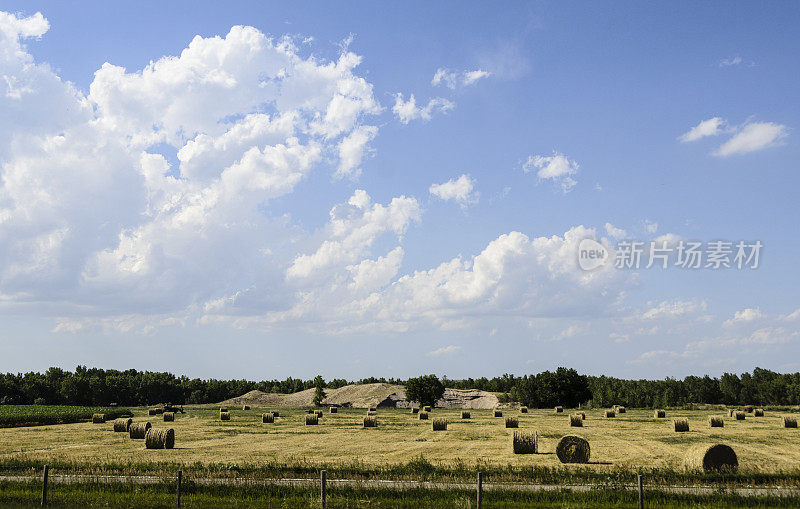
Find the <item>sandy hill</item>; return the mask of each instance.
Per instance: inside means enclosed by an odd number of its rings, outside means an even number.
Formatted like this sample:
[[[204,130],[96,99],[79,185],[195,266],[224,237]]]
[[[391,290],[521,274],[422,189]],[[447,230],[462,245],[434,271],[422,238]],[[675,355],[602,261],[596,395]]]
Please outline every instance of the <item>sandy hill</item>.
[[[404,387],[385,383],[347,385],[338,389],[326,389],[326,397],[322,405],[360,408],[379,407],[390,407],[409,408],[413,404],[406,399]],[[238,397],[221,402],[224,405],[237,406],[241,405],[285,407],[305,407],[312,406],[315,389],[309,389],[293,394],[282,394],[266,393],[255,390]],[[496,396],[488,392],[477,390],[466,390],[446,389],[444,397],[437,402],[436,406],[443,408],[463,408],[486,409],[496,407],[499,401]]]

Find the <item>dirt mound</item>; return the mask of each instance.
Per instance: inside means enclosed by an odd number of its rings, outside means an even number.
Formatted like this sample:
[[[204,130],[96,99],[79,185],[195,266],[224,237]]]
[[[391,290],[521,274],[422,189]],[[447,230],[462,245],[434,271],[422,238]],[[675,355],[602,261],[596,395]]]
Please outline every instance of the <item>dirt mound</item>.
[[[326,396],[322,405],[360,408],[379,407],[387,407],[408,408],[415,405],[406,399],[404,387],[385,383],[376,383],[372,384],[357,384],[345,386],[338,389],[326,389]],[[314,389],[309,389],[293,394],[284,394],[266,393],[255,390],[238,397],[221,402],[220,405],[238,406],[245,405],[267,407],[308,407],[313,405]],[[436,407],[442,408],[493,409],[498,403],[497,397],[489,392],[477,390],[468,390],[446,389],[443,398],[436,402]]]

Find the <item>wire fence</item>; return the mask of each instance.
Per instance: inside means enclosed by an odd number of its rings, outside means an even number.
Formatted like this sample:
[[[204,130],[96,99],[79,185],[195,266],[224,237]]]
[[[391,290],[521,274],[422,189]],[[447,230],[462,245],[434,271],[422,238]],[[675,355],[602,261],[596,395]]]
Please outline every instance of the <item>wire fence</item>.
[[[318,478],[275,478],[267,479],[199,477],[190,479],[195,485],[206,486],[220,485],[237,487],[254,486],[278,486],[303,488],[316,487],[319,491],[319,507],[327,508],[330,490],[339,487],[348,487],[364,489],[387,489],[406,490],[413,489],[474,491],[476,507],[481,508],[484,501],[484,492],[498,490],[526,492],[551,491],[586,492],[601,489],[612,489],[604,484],[547,484],[525,483],[486,483],[483,472],[477,472],[475,483],[399,480],[328,478],[326,470],[321,470]],[[73,484],[88,483],[101,484],[124,483],[135,485],[169,485],[174,483],[175,507],[181,507],[182,486],[185,480],[182,470],[177,470],[175,477],[136,475],[108,475],[54,474],[46,464],[41,476],[27,475],[0,475],[0,482],[28,482],[41,480],[41,505],[46,506],[54,484]],[[638,504],[640,509],[645,506],[645,486],[648,490],[680,495],[712,495],[720,493],[720,486],[684,486],[646,485],[642,475],[638,475],[634,482],[627,484],[614,484],[613,489],[638,492]],[[800,497],[800,487],[739,487],[725,486],[725,493],[748,497],[769,496]]]

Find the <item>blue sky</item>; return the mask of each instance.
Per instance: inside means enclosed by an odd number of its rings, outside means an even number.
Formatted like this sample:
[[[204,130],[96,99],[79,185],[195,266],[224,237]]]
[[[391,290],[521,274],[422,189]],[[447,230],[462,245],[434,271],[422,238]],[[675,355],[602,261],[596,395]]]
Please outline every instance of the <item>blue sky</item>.
[[[654,378],[766,368],[797,371],[800,335],[796,224],[798,93],[800,7],[793,4],[612,4],[508,3],[503,10],[484,3],[345,3],[141,3],[127,8],[87,2],[0,2],[0,25],[0,371],[24,371],[77,365],[166,370],[204,377],[404,377],[431,372],[457,377],[536,372],[564,365],[592,374]],[[611,263],[589,273],[577,267],[578,242],[593,237],[611,249],[622,239],[663,243],[675,250],[681,241],[763,243],[758,269],[617,269]]]

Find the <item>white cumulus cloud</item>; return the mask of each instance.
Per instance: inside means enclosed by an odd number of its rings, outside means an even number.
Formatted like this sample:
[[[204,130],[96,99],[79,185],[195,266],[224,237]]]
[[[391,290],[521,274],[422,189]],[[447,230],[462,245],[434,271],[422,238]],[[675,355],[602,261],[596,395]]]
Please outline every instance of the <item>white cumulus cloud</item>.
[[[422,106],[417,105],[414,94],[411,94],[408,100],[404,100],[402,92],[395,95],[395,103],[392,110],[401,123],[407,124],[415,120],[430,121],[436,112],[442,113],[446,113],[450,111],[455,107],[454,103],[444,98],[439,97],[430,99],[426,105]]]
[[[568,193],[577,183],[574,177],[579,172],[579,166],[577,162],[560,153],[554,152],[552,156],[533,155],[529,156],[523,165],[523,171],[526,173],[536,170],[537,176],[541,179],[548,179],[560,185],[564,193]]]
[[[463,208],[478,202],[479,194],[475,189],[476,181],[464,173],[457,179],[451,179],[444,183],[431,185],[429,189],[430,194],[446,201],[453,200],[460,204]]]

